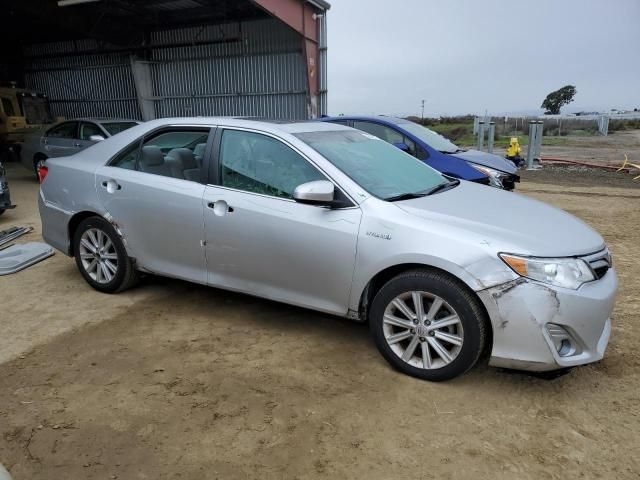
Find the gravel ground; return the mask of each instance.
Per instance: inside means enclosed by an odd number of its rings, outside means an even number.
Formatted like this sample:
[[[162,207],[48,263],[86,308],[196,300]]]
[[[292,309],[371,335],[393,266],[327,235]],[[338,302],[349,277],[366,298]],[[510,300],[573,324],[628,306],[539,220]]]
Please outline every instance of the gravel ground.
[[[16,479],[221,479],[272,478],[473,479],[638,478],[640,439],[639,312],[640,273],[636,256],[640,242],[640,191],[625,179],[614,185],[589,172],[525,172],[519,191],[572,212],[599,229],[612,249],[621,284],[613,319],[612,339],[604,360],[551,381],[480,365],[462,378],[441,385],[424,382],[393,372],[375,350],[365,325],[259,299],[172,280],[148,278],[135,290],[112,296],[95,293],[77,273],[73,260],[59,254],[16,275],[0,277],[2,300],[0,348],[0,460]],[[0,229],[17,224],[34,226],[36,230],[19,241],[38,241],[40,234],[36,204],[37,187],[19,165],[9,165],[11,186],[17,209],[0,217]]]

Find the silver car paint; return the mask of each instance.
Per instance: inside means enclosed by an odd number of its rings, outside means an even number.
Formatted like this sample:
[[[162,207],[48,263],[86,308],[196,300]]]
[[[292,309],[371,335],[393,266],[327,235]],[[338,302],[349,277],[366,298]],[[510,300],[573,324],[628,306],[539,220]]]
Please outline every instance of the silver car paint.
[[[295,132],[348,129],[329,123],[276,124],[227,118],[186,118],[149,121],[95,145],[70,158],[51,160],[48,177],[41,189],[40,207],[45,241],[69,255],[68,221],[78,212],[94,212],[110,220],[120,230],[127,250],[141,269],[257,295],[342,316],[352,316],[359,310],[365,289],[374,276],[388,268],[403,265],[428,265],[449,272],[477,293],[489,313],[494,334],[491,364],[540,370],[563,367],[552,351],[542,326],[549,321],[568,325],[588,347],[574,362],[586,363],[600,359],[609,336],[607,327],[617,284],[613,268],[602,279],[569,291],[520,278],[498,258],[499,251],[536,256],[579,256],[604,248],[604,242],[596,232],[567,213],[522,196],[464,182],[445,193],[391,204],[371,196],[322,156],[294,136]],[[103,166],[116,153],[150,130],[167,125],[219,126],[252,130],[275,136],[302,154],[353,200],[354,208],[332,210],[216,186],[204,186],[196,183]],[[102,191],[102,181],[117,180],[125,194],[118,202]],[[582,307],[582,298],[589,299],[590,308]],[[190,204],[176,206],[177,198]],[[132,208],[141,201],[142,211]]]

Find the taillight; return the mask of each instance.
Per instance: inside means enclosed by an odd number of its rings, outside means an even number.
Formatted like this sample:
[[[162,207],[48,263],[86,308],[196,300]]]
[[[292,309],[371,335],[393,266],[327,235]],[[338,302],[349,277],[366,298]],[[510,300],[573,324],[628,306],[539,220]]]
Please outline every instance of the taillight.
[[[48,173],[48,167],[43,165],[39,167],[38,168],[38,176],[39,182],[41,185],[44,181]]]

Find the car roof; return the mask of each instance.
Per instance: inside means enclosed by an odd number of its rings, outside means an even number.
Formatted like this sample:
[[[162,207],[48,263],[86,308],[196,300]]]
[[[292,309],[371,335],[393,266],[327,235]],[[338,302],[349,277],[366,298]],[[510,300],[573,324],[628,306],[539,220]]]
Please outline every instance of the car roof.
[[[64,121],[87,121],[101,124],[104,123],[111,123],[128,122],[141,123],[140,120],[131,119],[123,118],[117,118],[95,117],[82,117],[78,118],[68,119]]]
[[[320,120],[328,122],[335,121],[353,120],[358,121],[370,121],[387,124],[396,125],[411,123],[410,121],[402,118],[390,116],[382,115],[372,115],[368,116],[364,115],[344,115],[346,116],[328,117],[324,117]]]
[[[351,128],[340,125],[307,120],[280,120],[264,119],[256,117],[249,118],[231,117],[178,117],[176,118],[165,118],[153,120],[144,123],[144,125],[153,128],[169,125],[215,126],[219,125],[252,128],[274,133],[283,132],[291,134],[320,131],[333,131],[347,129]]]

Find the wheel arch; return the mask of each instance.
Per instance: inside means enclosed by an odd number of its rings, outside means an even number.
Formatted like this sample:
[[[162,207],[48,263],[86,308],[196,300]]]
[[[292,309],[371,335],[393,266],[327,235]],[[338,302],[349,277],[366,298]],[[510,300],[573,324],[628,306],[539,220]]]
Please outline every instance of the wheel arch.
[[[76,254],[73,250],[73,240],[76,231],[80,223],[84,220],[91,217],[95,216],[103,218],[101,215],[94,211],[84,210],[86,211],[81,211],[74,214],[69,221],[67,226],[68,232],[69,243],[68,252],[67,252],[69,256],[73,256]]]
[[[480,358],[486,357],[492,348],[493,342],[493,326],[488,312],[484,304],[474,289],[464,280],[451,272],[441,268],[423,263],[403,263],[389,266],[376,273],[369,281],[361,294],[358,309],[358,315],[361,320],[368,321],[368,309],[378,291],[391,279],[405,272],[416,270],[427,270],[439,272],[453,279],[472,296],[476,299],[479,307],[484,314],[484,319],[487,330],[487,338],[484,351]]]

